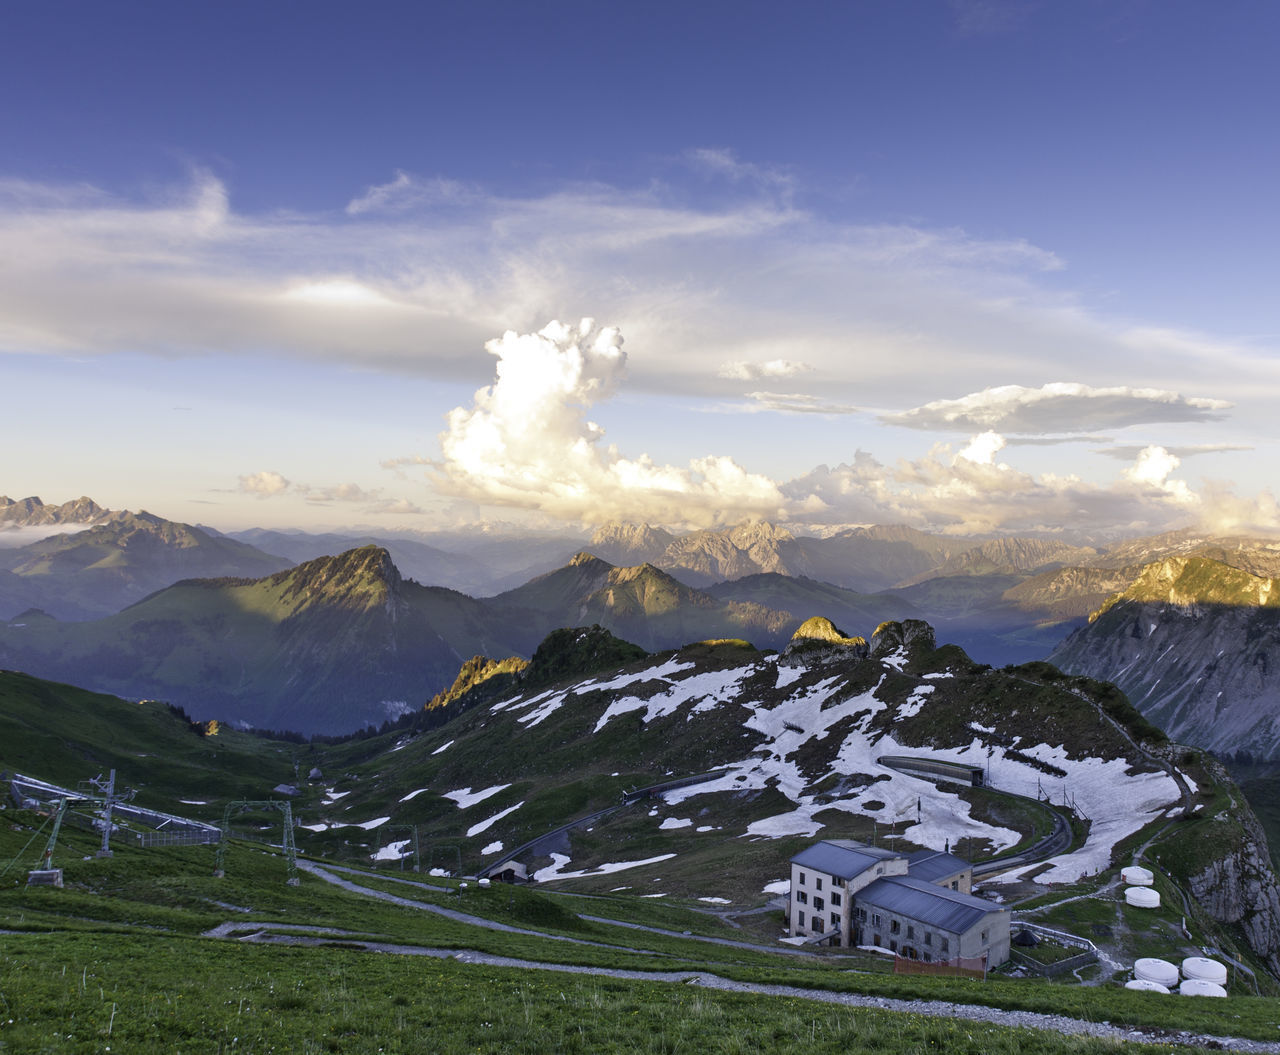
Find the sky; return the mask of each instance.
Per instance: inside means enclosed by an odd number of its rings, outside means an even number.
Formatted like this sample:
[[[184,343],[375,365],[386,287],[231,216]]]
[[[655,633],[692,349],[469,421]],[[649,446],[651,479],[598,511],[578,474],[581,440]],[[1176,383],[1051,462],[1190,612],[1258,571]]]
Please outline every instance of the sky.
[[[1280,338],[1277,294],[1280,6],[1266,0],[854,0],[842,4],[517,2],[102,3],[51,1],[8,9],[0,49],[0,494],[61,502],[76,497],[220,528],[428,530],[499,524],[579,530],[619,519],[695,529],[761,517],[818,533],[853,524],[898,523],[953,534],[1043,534],[1099,540],[1187,527],[1223,533],[1280,533],[1275,487]]]

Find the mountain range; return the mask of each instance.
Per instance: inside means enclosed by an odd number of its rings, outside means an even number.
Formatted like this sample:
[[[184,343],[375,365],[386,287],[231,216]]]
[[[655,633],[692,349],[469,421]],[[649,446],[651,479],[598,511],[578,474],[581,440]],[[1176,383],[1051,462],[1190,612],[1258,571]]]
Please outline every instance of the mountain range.
[[[777,577],[795,611],[770,608],[754,600],[723,599],[687,586],[649,564],[620,569],[584,553],[565,566],[494,598],[480,599],[403,579],[386,550],[369,545],[334,557],[323,557],[262,578],[183,579],[114,615],[92,621],[62,622],[42,613],[27,613],[0,626],[0,664],[100,691],[170,700],[192,715],[305,733],[346,733],[417,709],[452,680],[463,660],[474,654],[528,657],[547,634],[559,627],[597,622],[649,649],[669,648],[697,638],[745,638],[781,645],[819,603],[861,618],[870,626],[903,613],[904,606],[894,598],[865,597],[824,585]]]
[[[1049,656],[1068,669],[1119,682],[1144,712],[1179,737],[1223,751],[1270,757],[1280,752],[1274,613],[1260,591],[1280,574],[1280,547],[1266,540],[1180,532],[1089,547],[1036,538],[972,540],[927,535],[902,526],[849,528],[823,538],[799,536],[767,522],[682,534],[647,525],[609,525],[597,531],[584,551],[570,536],[451,535],[390,537],[250,531],[237,538],[143,513],[111,512],[86,497],[61,505],[0,497],[0,538],[25,540],[32,531],[52,531],[41,540],[0,550],[0,650],[5,663],[128,695],[174,698],[201,715],[308,732],[343,732],[416,708],[448,684],[461,661],[478,653],[528,658],[540,639],[557,627],[596,623],[652,651],[706,638],[741,638],[761,647],[781,647],[802,620],[821,614],[864,636],[885,620],[923,618],[979,660],[999,665]],[[245,655],[263,605],[245,602],[247,584],[288,572],[298,560],[329,571],[294,570],[316,589],[305,618],[283,602],[270,604],[269,633]],[[329,587],[354,577],[381,577],[367,592],[391,597],[382,619],[356,619],[349,596]],[[311,636],[328,632],[331,622],[346,627],[339,636],[348,683],[333,674],[328,650]],[[372,545],[384,554],[372,562],[339,556]],[[224,634],[210,631],[209,607],[220,612]]]

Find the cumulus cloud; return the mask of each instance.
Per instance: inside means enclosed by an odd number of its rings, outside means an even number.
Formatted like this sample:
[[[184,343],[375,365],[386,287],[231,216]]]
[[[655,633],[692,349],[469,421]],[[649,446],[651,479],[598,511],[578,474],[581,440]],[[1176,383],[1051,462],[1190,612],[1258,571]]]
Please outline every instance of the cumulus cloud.
[[[735,380],[756,381],[763,379],[789,377],[814,370],[810,364],[783,359],[775,359],[762,362],[735,361],[723,363],[716,373],[718,377]]]
[[[747,472],[729,457],[711,455],[692,460],[687,467],[656,464],[645,454],[630,458],[603,442],[604,428],[586,418],[587,409],[613,394],[625,373],[626,357],[620,332],[585,319],[574,327],[554,321],[532,335],[509,332],[484,346],[497,360],[495,383],[477,392],[471,408],[454,408],[440,437],[443,458],[434,471],[437,484],[445,492],[486,503],[513,506],[594,523],[623,518],[663,523],[710,524],[734,521],[749,516],[776,516],[784,502],[773,481]]]
[[[282,494],[289,490],[291,483],[281,474],[274,471],[259,471],[259,472],[239,477],[239,487],[241,491],[263,498]]]
[[[1032,434],[1075,433],[1101,428],[1121,428],[1140,424],[1216,421],[1234,404],[1223,400],[1199,397],[1186,397],[1171,391],[1120,386],[1097,388],[1077,383],[1048,383],[1037,389],[1011,385],[989,388],[955,399],[934,401],[902,413],[882,415],[881,420],[888,424],[923,429],[965,431],[983,429]]]

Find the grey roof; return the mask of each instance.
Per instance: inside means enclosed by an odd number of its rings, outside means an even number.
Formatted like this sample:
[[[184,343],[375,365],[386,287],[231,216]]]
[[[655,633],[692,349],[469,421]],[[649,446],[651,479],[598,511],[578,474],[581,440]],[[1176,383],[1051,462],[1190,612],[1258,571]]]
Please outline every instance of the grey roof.
[[[894,876],[877,879],[855,895],[859,907],[874,907],[933,926],[955,934],[962,934],[989,915],[1003,913],[1007,917],[1008,911],[989,901],[907,876]]]
[[[954,876],[970,868],[970,864],[953,854],[925,849],[908,856],[908,876],[935,883],[942,879]]]
[[[824,840],[809,847],[797,854],[791,859],[793,864],[846,880],[858,875],[870,867],[889,859],[900,858],[902,854],[880,848],[867,846],[854,840]]]

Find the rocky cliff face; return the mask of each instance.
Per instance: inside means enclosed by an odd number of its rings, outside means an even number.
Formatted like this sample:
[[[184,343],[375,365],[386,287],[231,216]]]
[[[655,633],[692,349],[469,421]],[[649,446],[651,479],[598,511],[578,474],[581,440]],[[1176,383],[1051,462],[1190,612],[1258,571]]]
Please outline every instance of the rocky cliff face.
[[[1235,800],[1232,819],[1238,826],[1238,841],[1218,858],[1187,877],[1187,884],[1196,901],[1217,921],[1241,926],[1250,947],[1265,961],[1272,973],[1280,976],[1280,883],[1273,868],[1266,839],[1260,824],[1240,794],[1233,788]],[[1228,775],[1210,758],[1206,763],[1223,786],[1232,787]]]
[[[1087,625],[1069,636],[1049,658],[1064,670],[1116,683],[1145,716],[1179,741],[1221,752],[1245,749],[1261,757],[1280,756],[1280,594],[1273,582],[1204,558],[1173,558],[1148,565],[1132,587],[1108,600]]]

